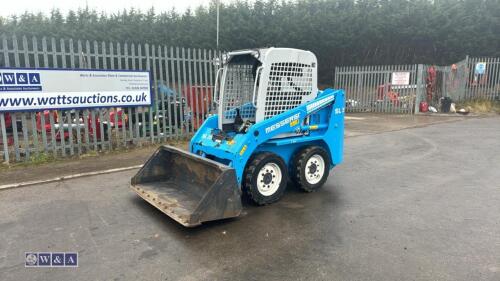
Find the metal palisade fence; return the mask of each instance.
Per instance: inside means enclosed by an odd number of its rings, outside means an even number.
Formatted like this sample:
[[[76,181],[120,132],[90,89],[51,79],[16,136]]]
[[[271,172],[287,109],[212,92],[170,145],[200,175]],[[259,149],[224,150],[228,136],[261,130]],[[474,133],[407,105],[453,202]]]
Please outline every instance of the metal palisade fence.
[[[421,85],[421,74],[422,70],[416,65],[388,65],[384,66],[355,66],[337,67],[335,70],[335,80],[334,87],[344,89],[346,93],[346,110],[350,112],[378,112],[401,113],[412,113],[415,106],[415,102],[418,91],[423,90],[417,85]],[[402,85],[393,85],[392,80],[394,73],[404,73],[407,77],[407,82]]]
[[[454,68],[449,69],[450,75],[462,75],[465,77],[464,86],[465,87],[463,99],[477,99],[500,100],[500,58],[465,58],[467,59],[461,63],[466,65],[463,68],[463,74],[455,74],[453,73],[461,69],[459,67],[456,71]],[[482,73],[478,73],[479,67],[483,64]]]
[[[419,112],[419,105],[421,101],[425,101],[431,105],[438,107],[442,98],[449,97],[453,102],[478,99],[493,100],[500,100],[500,58],[467,58],[463,60],[447,66],[441,66],[417,64],[413,65],[348,66],[335,68],[334,87],[345,89],[346,93],[346,111],[351,112],[374,112],[411,114]]]
[[[92,151],[110,150],[185,138],[192,134],[214,108],[212,96],[215,75],[217,68],[213,62],[220,54],[213,50],[194,49],[143,44],[87,41],[69,39],[12,37],[0,36],[0,67],[83,69],[131,70],[149,70],[151,75],[153,102],[151,107],[103,108],[76,110],[48,110],[36,112],[12,112],[0,113],[0,158],[3,162],[26,161],[40,155],[51,155],[55,157],[79,155]]]

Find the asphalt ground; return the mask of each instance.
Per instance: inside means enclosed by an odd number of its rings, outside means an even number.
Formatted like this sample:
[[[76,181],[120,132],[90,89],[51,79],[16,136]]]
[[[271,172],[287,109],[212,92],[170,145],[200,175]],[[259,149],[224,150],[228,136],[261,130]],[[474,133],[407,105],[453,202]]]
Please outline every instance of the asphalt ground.
[[[261,208],[244,203],[244,214],[239,218],[209,223],[194,229],[183,228],[129,190],[129,181],[135,170],[0,191],[0,280],[384,280],[500,280],[500,118],[485,118],[437,124],[431,126],[355,136],[345,139],[345,163],[334,169],[323,189],[313,193],[303,193],[291,186],[280,202]],[[73,251],[79,253],[79,268],[25,268],[25,251]]]

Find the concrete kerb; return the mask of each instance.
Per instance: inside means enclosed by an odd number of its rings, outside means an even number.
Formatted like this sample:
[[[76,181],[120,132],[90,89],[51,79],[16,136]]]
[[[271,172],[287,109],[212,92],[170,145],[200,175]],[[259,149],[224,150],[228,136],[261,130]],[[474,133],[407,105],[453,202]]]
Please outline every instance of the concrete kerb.
[[[8,189],[28,186],[33,185],[48,183],[60,181],[84,177],[119,172],[141,168],[144,165],[135,165],[137,166],[132,166],[120,168],[109,169],[107,170],[90,172],[74,174],[70,175],[43,180],[34,181],[30,181],[12,184],[0,185],[0,191],[3,190]]]

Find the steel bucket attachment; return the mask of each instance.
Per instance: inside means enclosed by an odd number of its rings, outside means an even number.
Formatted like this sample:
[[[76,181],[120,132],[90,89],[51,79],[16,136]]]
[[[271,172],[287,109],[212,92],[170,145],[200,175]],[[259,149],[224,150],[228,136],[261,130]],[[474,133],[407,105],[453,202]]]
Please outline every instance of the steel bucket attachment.
[[[234,169],[222,164],[170,146],[161,146],[131,180],[131,188],[140,196],[148,202],[184,226],[189,227],[198,225],[203,222],[239,216],[242,210],[241,199],[241,192],[238,186]]]

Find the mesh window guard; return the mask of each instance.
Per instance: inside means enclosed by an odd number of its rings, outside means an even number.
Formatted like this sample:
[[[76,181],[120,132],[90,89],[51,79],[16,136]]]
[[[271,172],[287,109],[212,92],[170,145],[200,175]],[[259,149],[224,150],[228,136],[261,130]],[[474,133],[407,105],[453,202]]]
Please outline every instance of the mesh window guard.
[[[252,65],[244,64],[230,64],[227,68],[224,90],[223,107],[225,113],[224,116],[225,121],[232,121],[235,116],[235,112],[233,109],[251,102],[253,93],[254,79],[252,72]],[[255,110],[253,107],[249,109],[244,108],[244,112],[241,113],[247,116],[241,116],[249,118],[255,117]]]
[[[279,62],[277,63],[272,63],[270,71],[269,80],[267,87],[267,93],[265,103],[265,107],[264,118],[267,119],[288,110],[295,108],[301,104],[303,96],[310,95],[313,91],[313,67],[308,64],[293,62]]]

